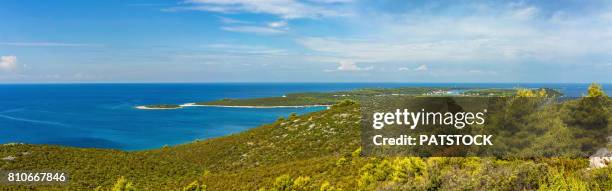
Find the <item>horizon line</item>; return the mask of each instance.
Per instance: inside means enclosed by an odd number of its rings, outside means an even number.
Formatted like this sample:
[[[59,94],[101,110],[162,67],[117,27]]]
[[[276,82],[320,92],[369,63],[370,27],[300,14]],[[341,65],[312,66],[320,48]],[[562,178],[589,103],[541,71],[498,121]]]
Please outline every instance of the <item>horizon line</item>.
[[[175,82],[151,81],[143,81],[141,82],[9,82],[11,83],[0,82],[0,85],[56,85],[85,84],[93,84],[91,85],[100,84],[348,84],[352,83],[373,84],[589,84],[593,83],[602,84],[612,84],[612,82],[394,82],[390,81],[376,82],[362,82],[358,81],[352,82],[343,81],[339,82],[330,81],[320,82],[311,81],[291,82],[263,81],[246,81],[242,82],[238,81],[199,82],[191,82],[187,81],[183,82],[179,81]]]

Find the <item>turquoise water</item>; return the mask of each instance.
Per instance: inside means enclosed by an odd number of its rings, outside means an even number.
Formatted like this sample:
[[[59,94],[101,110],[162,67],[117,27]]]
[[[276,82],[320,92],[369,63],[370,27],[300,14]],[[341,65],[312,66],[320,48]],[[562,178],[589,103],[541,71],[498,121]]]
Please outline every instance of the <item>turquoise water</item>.
[[[301,114],[326,109],[322,107],[300,108],[276,108],[270,109],[199,107],[192,107],[176,110],[136,110],[134,106],[149,104],[168,103],[179,104],[200,101],[209,101],[225,98],[246,98],[279,96],[294,92],[326,92],[369,87],[373,88],[409,86],[414,87],[496,87],[500,88],[525,87],[549,87],[558,89],[571,96],[579,96],[586,91],[588,84],[472,84],[432,83],[258,83],[220,83],[218,84],[72,84],[0,85],[0,143],[19,142],[38,144],[52,144],[83,147],[112,148],[126,150],[136,150],[156,148],[166,145],[183,144],[194,140],[221,136],[239,132],[267,123],[273,122],[280,116],[286,116],[293,112]],[[610,95],[612,87],[607,83],[604,88]]]

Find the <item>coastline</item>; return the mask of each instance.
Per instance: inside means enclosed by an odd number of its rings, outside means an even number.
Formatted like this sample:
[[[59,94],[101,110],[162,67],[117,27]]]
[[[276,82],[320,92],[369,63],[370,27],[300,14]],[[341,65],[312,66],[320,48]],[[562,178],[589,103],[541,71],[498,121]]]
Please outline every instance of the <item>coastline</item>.
[[[162,108],[156,107],[158,108],[153,107],[141,106],[138,106],[134,107],[135,109],[144,110],[171,110],[184,108],[181,106],[180,106],[176,108]]]
[[[306,105],[284,106],[249,106],[227,105],[201,105],[194,103],[184,103],[186,104],[181,104],[179,105],[175,108],[160,108],[156,107],[138,106],[134,107],[135,109],[146,110],[168,110],[181,109],[187,107],[215,107],[234,108],[256,108],[261,109],[282,108],[295,108],[316,107],[327,107],[328,110],[331,105]]]

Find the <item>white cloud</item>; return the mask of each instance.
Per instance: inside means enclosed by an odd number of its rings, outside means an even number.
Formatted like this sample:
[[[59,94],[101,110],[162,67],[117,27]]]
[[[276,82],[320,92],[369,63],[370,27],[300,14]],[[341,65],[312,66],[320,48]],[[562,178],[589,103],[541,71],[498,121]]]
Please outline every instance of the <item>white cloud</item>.
[[[287,32],[284,30],[274,28],[257,26],[243,25],[241,26],[227,26],[221,27],[221,29],[232,32],[250,33],[257,34],[268,35],[281,34]]]
[[[265,25],[261,24],[256,24],[258,23],[248,21],[240,20],[224,17],[219,17],[219,19],[222,23],[227,25],[220,28],[223,30],[232,32],[249,33],[264,35],[271,35],[286,33],[289,29],[287,21],[283,20],[279,21],[266,23]]]
[[[365,71],[373,69],[373,67],[372,66],[366,67],[360,67],[356,65],[357,64],[352,61],[344,60],[338,62],[339,66],[334,70],[326,69],[325,72],[342,71]]]
[[[15,70],[18,68],[17,61],[17,57],[15,56],[1,56],[0,59],[0,70],[10,72]]]
[[[345,14],[341,11],[324,6],[324,4],[330,4],[347,3],[347,1],[323,1],[306,3],[295,0],[260,0],[256,1],[250,0],[188,0],[183,3],[188,6],[177,7],[165,9],[167,11],[190,10],[196,10],[213,12],[228,13],[244,12],[251,13],[262,13],[276,15],[284,19],[307,18],[314,18],[326,16],[341,16]]]
[[[374,13],[361,15],[356,23],[367,23],[354,28],[368,28],[368,34],[339,37],[303,37],[296,39],[297,43],[310,50],[317,56],[324,57],[321,61],[338,60],[352,60],[359,63],[366,62],[373,64],[395,62],[426,62],[434,64],[471,63],[485,63],[495,65],[532,62],[537,63],[576,64],[595,58],[606,60],[612,59],[612,55],[609,50],[612,50],[612,27],[601,13],[596,12],[591,15],[557,14],[544,14],[539,7],[524,4],[487,10],[482,12],[475,11],[465,16],[449,16],[423,11],[413,13],[389,14]]]
[[[427,71],[428,69],[429,68],[425,65],[420,65],[420,66],[414,69],[414,71]]]
[[[427,71],[428,69],[427,65],[421,65],[413,69],[406,67],[400,67],[399,66],[398,71]]]
[[[271,35],[284,33],[289,30],[288,23],[286,20],[282,20],[273,22],[269,22],[264,24],[260,24],[253,22],[241,20],[234,19],[225,17],[219,17],[219,20],[227,26],[222,26],[221,29],[232,32],[250,33],[267,35]]]
[[[538,14],[539,10],[537,7],[531,6],[527,6],[529,7],[520,8],[514,11],[513,17],[518,19],[523,20],[530,19],[534,17]]]
[[[287,21],[281,20],[283,21],[279,21],[273,22],[268,23],[268,27],[277,28],[286,27],[288,25]]]

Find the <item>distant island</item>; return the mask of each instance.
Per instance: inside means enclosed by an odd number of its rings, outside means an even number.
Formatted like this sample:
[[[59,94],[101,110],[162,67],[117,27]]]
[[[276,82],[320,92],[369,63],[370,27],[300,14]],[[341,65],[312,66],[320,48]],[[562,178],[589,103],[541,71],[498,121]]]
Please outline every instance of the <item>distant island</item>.
[[[180,109],[186,107],[195,107],[199,106],[212,107],[229,107],[252,108],[284,108],[307,107],[327,107],[346,99],[358,100],[364,98],[374,96],[470,96],[477,96],[500,97],[515,95],[518,89],[484,88],[450,88],[408,87],[403,87],[399,88],[370,88],[358,89],[350,91],[326,92],[315,92],[297,93],[289,94],[278,97],[255,98],[249,99],[235,99],[227,98],[214,101],[179,104],[160,104],[136,106],[135,109],[157,109],[161,110],[168,109]],[[557,96],[563,95],[558,91],[547,88],[542,88],[548,95]]]

